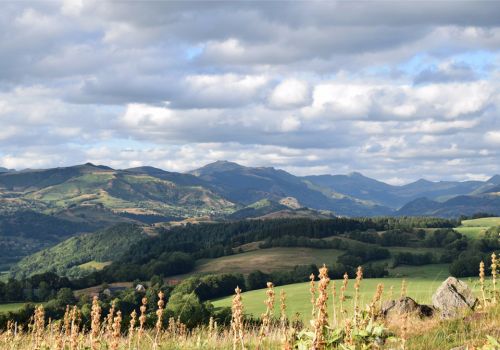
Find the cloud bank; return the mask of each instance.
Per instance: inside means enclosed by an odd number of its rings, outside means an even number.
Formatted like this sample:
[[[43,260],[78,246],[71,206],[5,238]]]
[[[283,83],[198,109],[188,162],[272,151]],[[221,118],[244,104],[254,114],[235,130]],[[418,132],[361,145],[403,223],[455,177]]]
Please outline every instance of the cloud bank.
[[[130,2],[69,0],[60,2],[5,3],[0,14],[0,166],[16,169],[61,166],[90,161],[121,168],[146,164],[182,172],[212,161],[226,159],[252,166],[276,166],[298,174],[361,172],[396,184],[424,177],[431,179],[483,179],[500,172],[500,15],[500,3],[491,1],[333,2],[176,2]]]

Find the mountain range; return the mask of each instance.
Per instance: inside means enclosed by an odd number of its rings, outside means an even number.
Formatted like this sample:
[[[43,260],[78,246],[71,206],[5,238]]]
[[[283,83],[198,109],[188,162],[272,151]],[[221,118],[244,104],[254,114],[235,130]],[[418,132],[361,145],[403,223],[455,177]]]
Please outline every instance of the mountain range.
[[[302,207],[331,211],[334,215],[351,216],[399,215],[443,215],[449,217],[472,214],[478,210],[498,212],[497,199],[500,189],[500,175],[496,175],[485,181],[445,181],[433,182],[423,179],[401,186],[391,185],[365,176],[356,172],[346,175],[321,175],[300,177],[272,167],[246,167],[229,161],[218,161],[186,173],[171,172],[148,166],[119,170],[101,165],[86,164],[61,168],[15,171],[6,169],[0,173],[0,212],[16,210],[21,208],[59,215],[90,208],[107,210],[116,215],[151,215],[183,218],[203,215],[224,216],[264,200],[278,203],[285,198],[292,198]],[[434,212],[432,208],[449,208],[458,206],[457,201],[462,209],[449,210],[444,214]]]
[[[148,166],[126,169],[117,169],[89,163],[70,167],[18,171],[7,169],[0,170],[0,254],[10,258],[0,262],[0,272],[2,266],[80,233],[103,229],[122,222],[145,224],[207,220],[211,221],[304,216],[318,218],[336,216],[369,216],[392,215],[455,217],[483,212],[500,215],[500,176],[496,175],[485,181],[448,181],[432,182],[423,179],[403,186],[395,186],[355,173],[340,175],[296,176],[285,171],[269,167],[246,167],[232,162],[218,161],[187,173],[171,172]]]

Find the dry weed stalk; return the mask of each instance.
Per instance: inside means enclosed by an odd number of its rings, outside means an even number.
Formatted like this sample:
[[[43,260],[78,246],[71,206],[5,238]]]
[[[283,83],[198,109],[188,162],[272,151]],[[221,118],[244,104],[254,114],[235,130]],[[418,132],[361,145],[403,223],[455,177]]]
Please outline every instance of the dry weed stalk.
[[[37,350],[41,348],[43,338],[43,334],[45,330],[45,313],[43,305],[39,305],[35,310],[35,312],[33,320],[33,327],[34,345],[34,349]]]
[[[286,292],[282,289],[280,292],[280,324],[283,329],[285,327],[287,323],[286,306]]]
[[[497,258],[495,253],[493,252],[491,256],[491,271],[492,277],[493,297],[493,304],[496,304],[497,302],[496,280],[498,263]]]
[[[122,315],[121,311],[117,311],[116,316],[113,320],[112,329],[112,335],[111,350],[117,350],[120,343],[121,325],[122,318],[121,315]]]
[[[163,312],[165,304],[164,299],[164,294],[161,290],[158,294],[158,298],[159,298],[157,305],[158,305],[158,308],[156,312],[157,317],[156,328],[156,332],[154,342],[154,348],[156,349],[158,344],[158,340],[161,334],[163,319]]]
[[[90,337],[91,349],[93,350],[97,350],[99,345],[98,343],[98,339],[100,334],[100,330],[101,324],[100,325],[101,311],[101,307],[99,306],[98,297],[94,296],[92,303],[91,312],[91,328]]]
[[[361,281],[363,277],[362,267],[358,266],[356,273],[355,285],[354,286],[355,291],[354,306],[354,316],[355,324],[357,327],[359,323],[360,309],[359,305],[360,301],[360,294],[359,292]]]
[[[323,349],[325,344],[324,333],[325,329],[328,325],[328,314],[327,310],[328,308],[327,304],[328,300],[328,285],[330,280],[328,276],[328,270],[325,264],[319,270],[319,278],[320,280],[318,284],[318,297],[315,304],[316,310],[316,316],[313,322],[314,332],[314,336],[313,343],[314,349]]]
[[[383,292],[383,288],[384,290],[383,284],[379,283],[377,286],[376,292],[375,293],[369,306],[370,316],[370,320],[374,321],[377,315],[378,315],[378,311],[381,307],[380,303],[381,303]]]
[[[106,324],[105,333],[108,338],[112,333],[112,328],[114,320],[115,306],[115,301],[113,300],[107,316],[106,319]]]
[[[141,314],[139,317],[139,326],[140,324],[138,335],[138,341],[139,341],[143,334],[144,330],[144,326],[146,321],[146,317],[147,305],[148,301],[146,297],[143,297],[141,301],[142,303],[141,307],[140,305],[140,310]]]
[[[271,319],[274,312],[274,308],[275,296],[274,287],[272,282],[267,282],[267,292],[266,290],[267,298],[265,301],[266,309],[265,313],[261,315],[262,323],[260,328],[259,337],[259,349],[262,344],[264,337],[269,335],[270,327],[271,323]]]
[[[241,349],[245,349],[244,340],[243,310],[243,306],[241,294],[241,290],[238,286],[235,290],[236,295],[234,297],[232,303],[232,313],[231,328],[233,336],[233,349],[237,349],[239,344],[241,345]]]
[[[401,292],[400,297],[403,298],[401,297],[406,297],[407,293],[407,284],[406,279],[403,279],[402,281],[401,288]]]
[[[128,342],[128,346],[130,350],[131,346],[132,341],[135,331],[135,327],[137,320],[137,313],[134,308],[131,314],[131,318],[129,322],[129,327]]]
[[[63,343],[70,337],[71,331],[70,324],[71,326],[71,314],[69,305],[67,305],[63,319],[64,321],[64,325],[65,339]]]
[[[76,349],[78,345],[79,331],[80,331],[79,326],[80,317],[78,307],[76,306],[75,305],[71,311],[71,318],[70,339],[70,349],[72,350]]]
[[[342,315],[345,311],[346,312],[343,307],[343,303],[345,302],[345,292],[347,288],[348,284],[348,275],[346,271],[343,276],[343,283],[341,287],[340,294],[340,312]]]
[[[310,276],[309,275],[310,283],[310,293],[311,297],[312,313],[313,318],[315,314],[315,307],[316,295],[315,280],[315,276],[312,272]]]
[[[480,286],[481,293],[483,300],[483,306],[484,308],[487,304],[487,302],[485,292],[485,287],[484,283],[485,277],[485,272],[484,263],[485,262],[481,261],[479,267]]]

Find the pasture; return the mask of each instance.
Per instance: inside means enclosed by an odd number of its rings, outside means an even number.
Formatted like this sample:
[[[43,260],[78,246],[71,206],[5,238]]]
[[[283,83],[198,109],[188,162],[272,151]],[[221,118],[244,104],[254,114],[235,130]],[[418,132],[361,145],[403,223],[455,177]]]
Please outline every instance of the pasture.
[[[275,315],[279,318],[279,297],[282,290],[286,293],[287,314],[289,318],[298,317],[302,319],[309,317],[312,311],[310,300],[311,298],[309,282],[275,287],[276,298],[275,309]],[[377,278],[375,279],[363,279],[361,283],[360,292],[360,299],[362,307],[370,303],[375,293],[378,283],[383,284],[384,288],[383,299],[384,300],[400,297],[403,278]],[[407,290],[406,294],[414,299],[419,303],[430,304],[433,293],[448,276],[446,275],[439,279],[425,278],[418,278],[418,277],[406,279]],[[266,289],[248,291],[242,294],[245,314],[258,317],[265,312],[266,306],[264,302],[266,298]],[[353,310],[354,292],[354,280],[350,279],[345,293],[346,299],[343,308],[349,312]],[[231,307],[232,296],[212,301],[215,307]],[[332,280],[330,283],[330,289],[334,283],[336,288],[337,298],[335,301],[336,305],[336,313],[339,314],[339,305],[338,298],[343,280]],[[477,279],[464,279],[468,284],[478,295],[479,287]],[[330,308],[329,313],[332,317],[332,301],[330,292]]]
[[[467,220],[463,220],[462,225],[454,229],[458,232],[465,235],[470,238],[475,239],[479,238],[485,233],[488,228],[495,226],[500,226],[500,217],[488,217],[484,218],[475,219]]]
[[[315,264],[320,265],[324,263],[329,264],[333,263],[344,252],[334,249],[319,249],[296,247],[278,248],[260,249],[214,259],[203,259],[198,261],[193,273],[223,273],[227,272],[247,274],[256,270],[260,270],[264,272],[270,272],[276,270],[281,270],[290,269],[297,265]]]
[[[3,313],[12,312],[20,310],[25,304],[26,303],[9,303],[5,304],[0,304],[0,314]]]

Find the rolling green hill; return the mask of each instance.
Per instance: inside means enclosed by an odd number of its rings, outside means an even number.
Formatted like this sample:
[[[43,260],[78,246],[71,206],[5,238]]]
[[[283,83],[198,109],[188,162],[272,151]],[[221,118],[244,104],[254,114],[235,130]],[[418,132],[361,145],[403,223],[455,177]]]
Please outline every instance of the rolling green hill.
[[[484,194],[480,195],[463,195],[454,197],[443,202],[432,201],[426,198],[420,198],[408,203],[399,210],[397,212],[398,215],[405,216],[416,216],[421,215],[426,216],[449,217],[457,217],[463,215],[470,216],[480,212],[484,213],[488,213],[496,215],[500,215],[500,196],[493,194]]]
[[[463,220],[461,226],[455,228],[455,230],[469,237],[477,239],[483,236],[490,227],[500,226],[500,217],[486,217],[488,218],[483,218],[467,220]]]
[[[278,297],[283,290],[287,296],[287,307],[286,312],[288,317],[292,318],[296,317],[298,312],[300,318],[306,318],[310,316],[312,307],[309,301],[310,299],[309,282],[276,287],[275,292]],[[362,305],[369,304],[379,283],[383,284],[384,288],[383,299],[386,300],[390,299],[391,287],[393,298],[399,296],[403,279],[399,278],[379,278],[375,279],[366,279],[362,280],[360,290],[360,300]],[[440,276],[439,278],[433,277],[424,278],[420,277],[414,277],[406,280],[407,286],[407,294],[419,303],[426,304],[431,304],[431,299],[432,295],[446,277]],[[266,298],[266,289],[261,289],[242,293],[242,299],[245,314],[258,317],[265,312],[266,306],[264,302]],[[346,292],[346,301],[343,308],[351,312],[353,308],[354,292],[354,281],[350,279]],[[213,301],[215,307],[231,307],[232,296]],[[475,279],[467,281],[476,293],[479,293],[479,285]],[[331,284],[335,283],[338,293],[343,280],[332,280]],[[275,316],[279,317],[280,310],[278,304],[275,309]],[[329,310],[330,317],[332,317],[332,309]],[[337,302],[337,308],[339,308],[338,300]]]
[[[93,233],[83,234],[69,239],[50,248],[41,251],[22,260],[11,270],[11,274],[18,278],[22,278],[41,273],[48,272],[55,272],[62,276],[74,277],[81,276],[89,272],[94,268],[98,269],[103,267],[108,262],[116,260],[122,256],[133,244],[147,237],[144,233],[140,226],[132,224],[120,224],[110,228]]]
[[[287,218],[327,218],[337,215],[352,217],[360,216],[397,215],[455,217],[462,214],[470,215],[480,211],[494,213],[500,209],[500,197],[493,191],[500,181],[497,175],[484,182],[431,182],[422,180],[403,186],[393,186],[366,177],[360,174],[299,177],[278,169],[266,167],[245,167],[235,163],[219,161],[185,174],[166,171],[147,166],[121,170],[89,163],[70,167],[49,169],[0,172],[0,254],[0,271],[4,270],[24,256],[58,243],[67,237],[108,227],[120,223],[150,224],[174,221],[178,222],[203,217],[210,221]],[[397,211],[393,210],[406,200],[427,194],[431,199],[417,199]],[[28,212],[39,216],[26,221]]]

